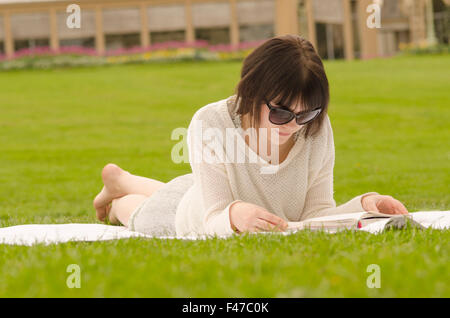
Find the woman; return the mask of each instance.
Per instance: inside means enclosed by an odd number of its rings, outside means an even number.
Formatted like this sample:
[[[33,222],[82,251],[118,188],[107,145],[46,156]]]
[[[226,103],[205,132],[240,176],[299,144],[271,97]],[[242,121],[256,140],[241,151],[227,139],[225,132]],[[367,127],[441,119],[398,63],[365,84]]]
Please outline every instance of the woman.
[[[235,95],[202,107],[194,114],[188,129],[188,150],[192,173],[180,176],[166,183],[133,175],[113,164],[106,165],[102,172],[104,187],[94,200],[97,217],[102,221],[108,218],[112,224],[122,223],[132,230],[152,235],[224,235],[234,233],[261,231],[284,231],[287,227],[287,221],[300,221],[308,218],[368,210],[394,214],[408,214],[407,210],[402,203],[390,196],[372,192],[364,193],[337,207],[333,197],[333,170],[335,157],[333,133],[327,112],[329,99],[329,87],[322,61],[309,41],[297,35],[286,35],[268,39],[244,59],[240,81],[237,86]],[[223,153],[227,159],[231,159],[230,150],[223,141],[213,145],[200,137],[206,129],[214,129],[226,137],[230,128],[238,135],[238,152],[248,159],[256,157],[260,162],[224,160]],[[205,155],[205,148],[210,160],[195,160],[199,154]]]

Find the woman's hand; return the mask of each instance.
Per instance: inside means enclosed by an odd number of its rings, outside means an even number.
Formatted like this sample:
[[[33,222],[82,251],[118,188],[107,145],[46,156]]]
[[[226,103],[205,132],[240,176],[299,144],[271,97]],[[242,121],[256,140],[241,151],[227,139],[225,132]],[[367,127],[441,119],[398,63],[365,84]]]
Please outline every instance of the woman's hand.
[[[272,231],[286,231],[288,224],[283,219],[271,213],[262,207],[248,202],[239,201],[230,206],[230,220],[233,230],[239,232],[249,232]]]
[[[408,214],[406,207],[399,201],[388,195],[382,195],[373,194],[362,197],[362,205],[365,211],[374,211],[387,214]]]

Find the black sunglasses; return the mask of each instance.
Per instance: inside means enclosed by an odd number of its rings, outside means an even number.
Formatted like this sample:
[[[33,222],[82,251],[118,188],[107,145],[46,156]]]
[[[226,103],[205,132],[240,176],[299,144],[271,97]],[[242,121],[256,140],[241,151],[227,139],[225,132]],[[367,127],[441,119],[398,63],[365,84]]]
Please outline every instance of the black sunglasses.
[[[270,109],[269,114],[269,121],[274,124],[281,125],[285,124],[289,122],[295,117],[298,125],[303,125],[313,120],[320,114],[322,110],[320,107],[310,111],[301,112],[297,114],[289,110],[284,107],[276,107],[272,106],[268,101],[266,104]]]

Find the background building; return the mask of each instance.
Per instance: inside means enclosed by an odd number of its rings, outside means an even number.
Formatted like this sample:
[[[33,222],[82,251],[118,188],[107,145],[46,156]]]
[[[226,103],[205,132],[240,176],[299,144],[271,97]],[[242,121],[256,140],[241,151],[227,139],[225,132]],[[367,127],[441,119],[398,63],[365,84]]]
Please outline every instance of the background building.
[[[146,47],[156,42],[205,40],[212,44],[224,43],[235,45],[241,42],[256,41],[287,33],[295,33],[303,35],[313,42],[323,58],[369,58],[394,54],[403,42],[416,44],[441,42],[448,43],[450,0],[270,0],[80,0],[76,1],[52,0],[0,0],[0,53],[12,58],[15,52],[24,48],[48,46],[57,51],[63,46],[76,45],[95,48],[99,55],[110,49],[139,46]],[[74,3],[81,7],[81,29],[69,29],[65,21],[69,15],[66,11],[67,6]],[[369,14],[365,9],[374,2],[381,5],[381,28],[367,28],[366,21]]]

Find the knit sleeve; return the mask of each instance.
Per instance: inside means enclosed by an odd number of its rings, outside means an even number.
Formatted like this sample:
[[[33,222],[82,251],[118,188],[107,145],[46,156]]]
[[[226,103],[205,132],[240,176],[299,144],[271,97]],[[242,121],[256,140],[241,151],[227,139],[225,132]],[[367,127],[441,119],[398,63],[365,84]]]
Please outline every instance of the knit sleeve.
[[[242,200],[234,200],[227,175],[220,149],[224,150],[223,142],[214,137],[220,135],[205,134],[204,128],[208,128],[208,121],[194,115],[188,129],[187,137],[188,143],[189,160],[192,170],[195,184],[200,192],[198,197],[202,200],[198,203],[203,211],[203,225],[207,235],[226,235],[234,233],[231,224],[229,216],[229,210],[232,204]]]
[[[333,172],[335,160],[335,153],[333,133],[328,116],[327,115],[324,124],[324,126],[326,133],[326,149],[324,159],[320,169],[311,185],[308,188],[301,220],[318,217],[340,214],[358,212],[364,212],[361,201],[363,196],[370,194],[379,194],[376,192],[369,192],[359,195],[344,203],[336,207],[336,203],[333,197]]]

